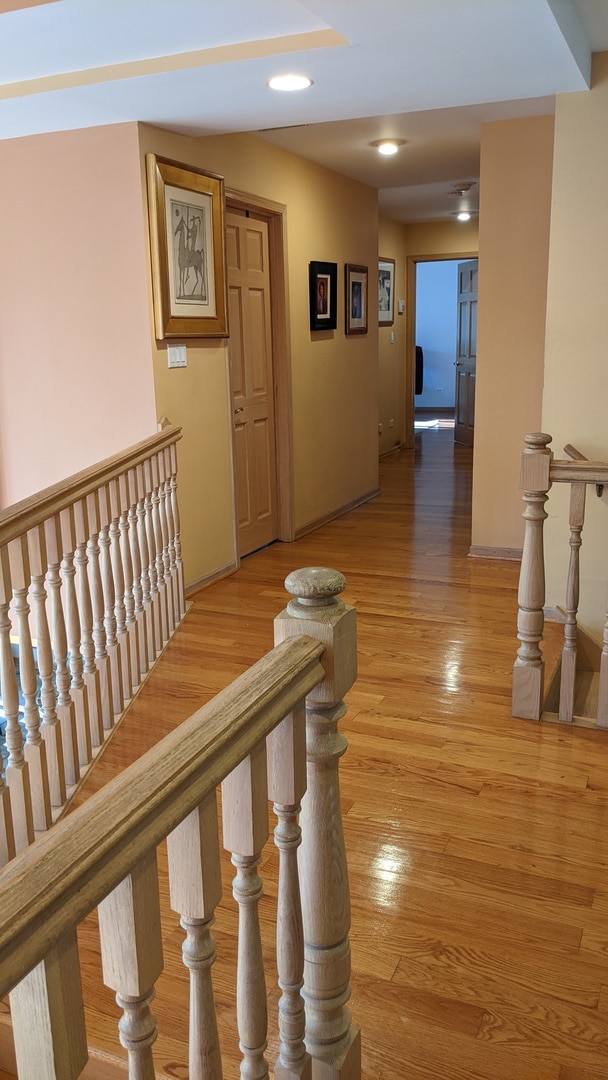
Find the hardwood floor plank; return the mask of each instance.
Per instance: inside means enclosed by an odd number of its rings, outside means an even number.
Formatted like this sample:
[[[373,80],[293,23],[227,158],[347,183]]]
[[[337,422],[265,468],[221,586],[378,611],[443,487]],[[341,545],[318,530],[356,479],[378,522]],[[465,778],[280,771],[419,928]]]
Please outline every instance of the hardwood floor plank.
[[[454,445],[450,430],[432,429],[416,436],[416,450],[397,453],[381,463],[381,496],[291,545],[276,543],[244,560],[240,571],[192,596],[193,606],[162,661],[101,756],[77,798],[81,802],[272,647],[272,620],[287,601],[282,579],[297,566],[331,565],[347,576],[346,601],[357,607],[359,675],[341,725],[350,745],[341,763],[341,796],[351,881],[353,990],[350,1007],[362,1030],[363,1076],[377,1080],[606,1080],[608,988],[608,782],[606,733],[514,720],[510,714],[511,673],[516,649],[518,565],[510,561],[469,558],[471,451]],[[155,1056],[158,1077],[187,1078],[187,977],[181,961],[182,931],[168,905],[165,854],[159,849],[165,963],[153,1006],[160,1024]],[[234,995],[237,915],[231,895],[232,865],[222,856],[223,895],[213,930],[218,957],[213,971],[226,1080],[239,1076]],[[116,1042],[117,1005],[100,983],[97,923],[93,915],[79,930],[89,1032],[106,1054],[123,1054]],[[260,908],[270,1022],[268,1060],[276,1053],[277,986],[274,971],[277,855],[271,844],[261,862],[265,893]],[[555,653],[563,628],[551,623],[544,628],[548,651]]]

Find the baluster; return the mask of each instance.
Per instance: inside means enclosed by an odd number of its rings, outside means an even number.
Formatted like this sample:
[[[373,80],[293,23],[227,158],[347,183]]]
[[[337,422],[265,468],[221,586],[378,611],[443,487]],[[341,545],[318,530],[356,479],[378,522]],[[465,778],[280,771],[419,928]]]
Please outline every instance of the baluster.
[[[607,609],[603,632],[603,641],[600,662],[600,669],[598,699],[597,716],[597,726],[603,728],[608,727],[608,600],[606,606]]]
[[[110,551],[110,525],[112,517],[108,487],[104,484],[99,490],[100,522],[99,544],[100,550],[100,564],[104,606],[104,624],[106,640],[106,648],[109,659],[111,675],[113,712],[115,717],[121,716],[124,704],[121,666],[116,633],[117,628],[115,612],[115,593]]]
[[[143,590],[142,583],[143,579],[139,535],[138,504],[138,480],[136,470],[131,468],[128,473],[129,501],[128,521],[129,525],[129,539],[133,572],[133,583],[134,613],[136,622],[137,652],[139,659],[139,673],[141,678],[148,672],[148,643],[147,614],[143,602]]]
[[[544,663],[540,646],[544,623],[545,579],[543,541],[543,525],[547,515],[544,508],[551,482],[549,475],[552,453],[548,448],[552,437],[541,433],[525,436],[526,448],[522,454],[521,469],[521,484],[525,506],[523,516],[525,524],[523,548],[518,597],[519,609],[517,630],[520,643],[513,671],[512,715],[522,718],[539,720],[542,712],[544,689]]]
[[[156,540],[154,527],[151,462],[148,458],[143,464],[145,491],[144,505],[145,509],[145,525],[149,559],[148,568],[148,574],[150,585],[151,608],[152,616],[154,658],[158,655],[162,647],[161,609],[156,556]]]
[[[26,731],[24,754],[28,767],[31,791],[33,823],[35,829],[44,831],[52,824],[49,784],[45,746],[40,729],[40,716],[37,701],[37,674],[29,621],[28,591],[30,582],[30,569],[27,536],[23,535],[9,543],[9,561],[13,592],[14,613],[16,618],[19,643],[19,674],[24,704],[23,715]]]
[[[150,577],[150,559],[147,536],[146,524],[145,483],[143,465],[141,464],[136,467],[137,484],[137,529],[141,571],[142,603],[146,616],[146,645],[145,649],[146,661],[145,673],[149,670],[154,662],[156,656],[155,643],[154,618],[152,608]]]
[[[173,617],[174,625],[177,626],[181,618],[180,604],[179,577],[176,556],[175,536],[176,532],[173,510],[173,502],[171,482],[171,447],[166,447],[163,453],[165,484],[165,500],[168,534],[168,552],[172,585],[173,607]]]
[[[170,500],[170,491],[167,484],[166,461],[165,451],[160,451],[156,458],[159,475],[159,494],[160,502],[159,509],[162,540],[162,553],[165,585],[167,592],[167,610],[169,634],[172,634],[176,627],[174,585],[171,563],[170,546],[170,527],[169,522]]]
[[[75,708],[79,764],[85,766],[89,764],[92,758],[91,738],[87,688],[83,676],[83,664],[81,652],[81,628],[75,583],[76,572],[74,559],[76,546],[76,536],[74,508],[69,507],[59,513],[64,558],[61,565],[62,577],[64,585],[65,613],[67,626],[69,655],[69,666],[71,674],[70,695],[74,703]]]
[[[189,1080],[222,1080],[222,1068],[211,974],[216,955],[215,943],[210,933],[214,920],[214,913],[222,893],[216,797],[214,792],[184,820],[167,838],[170,896],[171,908],[180,915],[180,924],[187,934],[182,949],[184,963],[190,973],[189,1054]]]
[[[55,660],[55,677],[57,692],[57,701],[56,710],[61,726],[62,743],[64,758],[64,769],[66,784],[72,786],[78,781],[80,776],[76,728],[75,707],[70,694],[70,674],[67,662],[67,637],[61,595],[62,582],[59,570],[62,556],[62,548],[59,521],[57,517],[48,518],[44,525],[48,564],[47,583],[51,609],[51,635]]]
[[[153,455],[149,462],[151,474],[152,502],[152,518],[154,537],[157,582],[159,595],[158,601],[159,605],[160,620],[161,649],[168,643],[169,635],[168,588],[165,579],[165,566],[163,556],[164,544],[160,512],[160,479],[157,455]]]
[[[47,554],[43,525],[28,532],[28,542],[32,585],[31,596],[35,619],[37,646],[37,665],[41,683],[40,696],[42,721],[41,732],[46,749],[51,807],[62,807],[66,801],[65,773],[61,726],[56,709],[56,693],[53,679],[54,669],[46,602],[45,580],[47,564]]]
[[[118,1025],[121,1045],[128,1051],[129,1080],[155,1080],[152,1046],[157,1036],[156,1020],[150,1009],[155,983],[162,971],[163,964],[156,853],[153,848],[98,907],[103,977],[104,983],[116,992],[116,1000],[123,1013]]]
[[[81,649],[83,661],[83,675],[88,705],[90,747],[97,748],[103,743],[103,708],[100,677],[95,660],[95,645],[93,633],[93,614],[90,583],[88,573],[89,558],[87,552],[87,546],[89,541],[90,525],[87,507],[85,500],[75,502],[74,515],[76,534],[76,551],[75,555],[76,575],[76,583],[81,632]]]
[[[301,829],[298,822],[301,800],[306,790],[306,720],[304,702],[276,727],[267,740],[269,792],[278,820],[274,835],[279,852],[279,874],[277,908],[277,964],[281,997],[279,1001],[279,1021],[280,1049],[274,1070],[274,1080],[310,1080],[312,1075],[311,1060],[305,1049],[305,1009],[302,994],[304,963],[304,948],[301,901],[297,861],[297,854],[301,841]]]
[[[87,546],[89,580],[93,625],[93,638],[95,649],[95,665],[99,675],[102,721],[104,731],[110,730],[114,722],[114,700],[111,665],[106,645],[106,631],[104,623],[104,602],[100,563],[101,553],[99,542],[100,522],[100,504],[98,491],[87,495],[87,509],[89,521],[89,540]]]
[[[177,593],[179,601],[179,618],[183,617],[185,612],[184,572],[181,553],[180,522],[177,494],[177,451],[175,443],[170,446],[170,473],[171,503],[174,528],[174,541],[178,588]]]
[[[110,544],[110,553],[115,595],[116,632],[121,669],[121,677],[124,702],[130,698],[132,680],[131,673],[129,644],[126,623],[125,590],[122,556],[120,548],[119,520],[120,516],[120,502],[118,482],[114,480],[108,484],[111,513],[111,521],[109,530]]]
[[[10,807],[12,811],[12,825],[14,836],[14,847],[12,847],[12,838],[8,837],[7,850],[12,849],[12,853],[20,852],[33,842],[34,834],[29,768],[23,753],[23,740],[19,719],[19,688],[11,649],[9,607],[12,591],[9,554],[7,548],[1,548],[0,553],[0,685],[2,689],[2,700],[6,721],[6,746],[9,754],[6,769],[6,781],[10,794]],[[3,806],[4,824],[8,826],[8,814]]]
[[[576,670],[577,648],[577,615],[579,600],[580,578],[580,549],[582,541],[581,533],[584,522],[586,483],[572,483],[570,493],[569,523],[570,527],[570,551],[566,595],[566,617],[560,681],[559,718],[560,722],[573,722]]]
[[[70,928],[44,959],[10,993],[11,1017],[19,1080],[77,1080],[88,1061],[87,1044],[76,931]]]
[[[360,1080],[360,1034],[345,1006],[350,996],[350,896],[340,806],[338,763],[348,744],[338,730],[338,721],[347,711],[342,699],[356,678],[356,634],[355,611],[337,598],[346,585],[342,575],[330,569],[313,567],[290,573],[284,585],[294,597],[275,621],[275,644],[302,633],[321,640],[326,645],[321,661],[327,675],[306,699],[307,753],[307,792],[303,799],[301,816],[302,840],[299,856],[305,950],[303,995],[306,1005],[306,1048],[313,1060],[313,1076],[325,1080]]]
[[[14,701],[16,695],[18,701],[18,692],[10,642],[10,623],[8,619],[8,609],[11,596],[11,588],[8,552],[7,547],[0,547],[0,687],[5,716],[15,708]],[[3,866],[15,856],[16,849],[10,791],[0,771],[0,866]]]
[[[239,907],[238,953],[237,962],[237,1022],[242,1058],[240,1072],[242,1080],[266,1080],[268,1068],[264,1054],[267,1044],[267,1006],[258,907],[262,894],[262,883],[257,872],[262,849],[268,837],[267,776],[265,744],[260,744],[222,783],[223,842],[237,871],[233,884],[233,895]]]
[[[130,527],[128,514],[130,505],[129,484],[128,474],[124,473],[119,479],[119,496],[120,506],[119,529],[119,540],[123,571],[124,583],[125,624],[127,635],[127,645],[129,656],[129,667],[131,680],[129,686],[129,696],[132,696],[140,681],[140,666],[134,593],[134,576],[129,533]]]

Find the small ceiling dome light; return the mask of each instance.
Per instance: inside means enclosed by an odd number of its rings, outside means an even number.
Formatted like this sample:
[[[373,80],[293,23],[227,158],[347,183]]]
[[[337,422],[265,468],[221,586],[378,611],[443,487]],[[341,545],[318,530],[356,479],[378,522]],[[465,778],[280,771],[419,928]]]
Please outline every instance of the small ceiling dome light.
[[[468,212],[466,211],[462,211],[457,214],[457,219],[460,221],[466,221],[470,220],[471,216],[472,215]]]
[[[295,74],[287,74],[276,76],[270,79],[267,84],[272,90],[289,91],[294,91],[308,88],[313,84],[313,80],[306,76]]]
[[[374,141],[369,144],[382,154],[388,156],[396,154],[401,146],[405,144],[406,140],[402,139],[380,139]]]

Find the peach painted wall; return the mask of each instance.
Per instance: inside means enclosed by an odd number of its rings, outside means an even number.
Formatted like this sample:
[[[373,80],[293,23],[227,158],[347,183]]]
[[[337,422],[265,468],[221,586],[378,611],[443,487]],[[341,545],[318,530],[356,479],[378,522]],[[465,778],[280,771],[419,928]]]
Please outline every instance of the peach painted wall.
[[[405,253],[404,227],[401,222],[381,217],[379,223],[378,250],[379,257],[395,259],[395,301],[393,326],[378,327],[379,358],[379,421],[384,427],[378,438],[379,454],[386,454],[396,446],[405,444],[405,315],[398,314],[398,299],[405,299]],[[374,274],[371,293],[372,299],[376,303],[377,293],[377,282]],[[376,312],[374,308],[374,324],[377,325]],[[390,427],[390,419],[394,420],[394,426]]]
[[[0,505],[10,504],[155,432],[156,428],[147,290],[148,276],[136,125],[131,124],[37,136],[0,142],[0,168],[3,180],[0,216]]]
[[[541,417],[552,178],[554,124],[551,116],[488,123],[482,126],[481,153],[479,240],[479,301],[473,485],[472,547],[492,549],[521,550],[523,533],[521,493],[519,489],[519,462],[525,434],[539,429]]]
[[[556,457],[564,457],[563,446],[570,442],[591,459],[608,461],[608,206],[607,197],[608,155],[608,53],[593,55],[591,92],[559,95],[556,102],[554,175],[548,284],[544,393],[542,407],[542,430],[553,436],[552,448]],[[581,561],[580,622],[601,642],[605,620],[607,567],[608,491],[598,500],[592,487],[588,489]],[[568,558],[568,493],[561,484],[551,489],[545,533],[547,604],[564,606]]]
[[[292,378],[296,528],[301,528],[373,491],[377,485],[377,408],[378,346],[375,322],[366,336],[344,337],[343,284],[344,262],[352,262],[375,267],[377,259],[377,196],[375,190],[298,157],[249,134],[192,139],[141,124],[142,179],[145,153],[152,152],[223,175],[227,187],[287,205],[287,255],[289,347]],[[188,345],[188,367],[168,372],[165,345],[153,343],[157,409],[185,427],[180,452],[180,496],[184,549],[192,553],[186,578],[193,582],[231,565],[235,560],[231,449],[232,413],[228,387],[227,348],[223,343],[194,341]],[[338,329],[326,335],[311,335],[308,318],[308,263],[313,259],[338,262]]]

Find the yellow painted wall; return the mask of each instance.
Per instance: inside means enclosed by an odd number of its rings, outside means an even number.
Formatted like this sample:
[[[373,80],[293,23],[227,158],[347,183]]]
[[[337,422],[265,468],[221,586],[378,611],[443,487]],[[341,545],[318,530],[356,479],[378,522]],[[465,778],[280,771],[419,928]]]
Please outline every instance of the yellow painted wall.
[[[479,303],[473,489],[472,546],[493,549],[521,549],[523,535],[521,492],[519,488],[519,461],[525,434],[539,429],[541,415],[553,152],[553,117],[539,117],[490,123],[482,126],[481,150],[479,250]]]
[[[375,190],[315,165],[249,134],[192,139],[141,124],[142,177],[144,154],[151,152],[222,175],[227,187],[287,205],[287,258],[290,346],[292,371],[296,530],[372,492],[377,486],[378,341],[374,319],[366,336],[344,336],[344,263],[351,262],[370,266],[372,289],[377,258],[377,195]],[[228,389],[226,345],[196,342],[188,347],[188,368],[168,371],[165,345],[153,343],[157,410],[185,428],[179,451],[181,508],[185,550],[190,553],[185,577],[194,582],[230,564],[234,559],[231,447],[231,408]],[[312,259],[338,263],[338,329],[330,334],[312,334],[309,328],[308,297],[308,264]]]
[[[542,429],[553,436],[552,448],[556,457],[564,457],[563,444],[572,443],[591,459],[608,461],[608,53],[593,55],[592,91],[558,96],[556,104],[554,174],[547,304],[545,378],[542,408]],[[587,493],[587,509],[581,556],[580,622],[600,641],[606,612],[608,492],[599,500],[592,487]],[[547,507],[550,516],[545,527],[548,605],[564,607],[567,566],[569,554],[567,492],[553,488]]]
[[[148,275],[136,124],[127,124],[0,141],[2,196],[0,200],[0,505],[11,504],[156,432],[147,293]]]
[[[405,254],[404,227],[402,223],[388,218],[380,218],[379,224],[378,247],[379,258],[395,259],[395,291],[394,324],[389,327],[378,327],[379,369],[378,418],[384,429],[378,437],[379,454],[387,453],[396,446],[405,444],[405,315],[398,315],[398,299],[405,299]],[[372,304],[377,305],[377,281],[374,273],[371,288]],[[373,325],[377,327],[377,310],[373,307]],[[394,420],[394,427],[390,427],[390,419]]]

